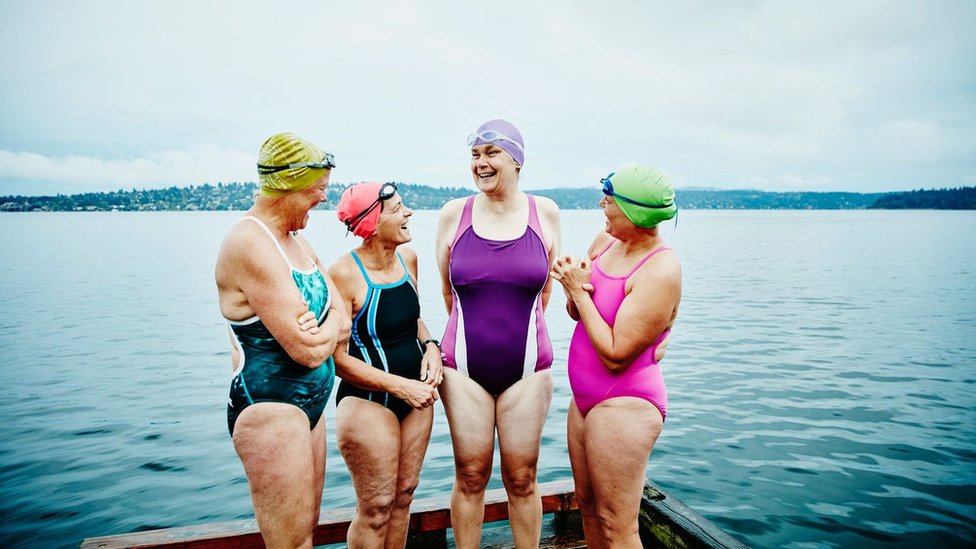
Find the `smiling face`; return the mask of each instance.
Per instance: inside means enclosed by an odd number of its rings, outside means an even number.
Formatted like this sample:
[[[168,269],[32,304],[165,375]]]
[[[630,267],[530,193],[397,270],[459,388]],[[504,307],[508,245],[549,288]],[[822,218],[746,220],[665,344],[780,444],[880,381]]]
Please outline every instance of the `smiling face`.
[[[620,238],[621,232],[634,227],[633,224],[620,209],[615,200],[611,196],[603,195],[599,203],[606,217],[606,222],[605,231],[618,239]]]
[[[382,202],[382,209],[376,229],[376,238],[394,243],[398,245],[412,240],[408,225],[410,217],[414,212],[405,205],[399,193],[395,193],[393,197]]]
[[[329,184],[330,170],[326,170],[323,176],[318,179],[309,187],[286,197],[294,213],[294,218],[289,230],[294,231],[304,229],[309,219],[311,210],[319,204],[327,201],[326,190]]]
[[[480,192],[490,192],[509,185],[517,184],[519,167],[510,154],[500,147],[492,144],[484,144],[471,147],[471,170],[475,184]]]

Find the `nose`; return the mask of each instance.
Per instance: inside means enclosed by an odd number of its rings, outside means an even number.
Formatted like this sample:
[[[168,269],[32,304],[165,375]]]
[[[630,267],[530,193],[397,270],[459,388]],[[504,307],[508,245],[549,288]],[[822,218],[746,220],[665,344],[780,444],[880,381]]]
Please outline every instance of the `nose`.
[[[413,210],[407,207],[404,207],[403,213],[404,217],[408,217],[412,216],[413,212]]]

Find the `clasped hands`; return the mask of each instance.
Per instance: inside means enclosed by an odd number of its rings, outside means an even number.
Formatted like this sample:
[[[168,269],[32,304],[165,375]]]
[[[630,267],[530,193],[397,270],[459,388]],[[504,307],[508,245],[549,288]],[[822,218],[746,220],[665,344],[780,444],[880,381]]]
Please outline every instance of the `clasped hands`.
[[[591,294],[594,286],[590,283],[591,269],[591,262],[585,258],[575,258],[567,255],[555,258],[551,266],[550,276],[561,284],[568,297],[572,299],[583,294]]]

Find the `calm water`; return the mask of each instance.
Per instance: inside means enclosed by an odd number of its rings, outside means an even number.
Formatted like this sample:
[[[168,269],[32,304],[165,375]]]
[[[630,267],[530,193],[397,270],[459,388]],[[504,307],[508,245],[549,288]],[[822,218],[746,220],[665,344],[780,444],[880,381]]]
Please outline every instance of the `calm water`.
[[[916,211],[723,212],[686,210],[664,233],[684,264],[684,300],[664,366],[670,392],[668,422],[648,466],[650,478],[753,547],[971,547],[976,535],[976,213]],[[231,371],[226,330],[216,306],[212,270],[219,241],[240,213],[176,213],[0,214],[0,349],[0,547],[76,547],[84,537],[252,517],[246,481],[226,431],[224,405]],[[540,473],[543,481],[570,477],[564,435],[569,392],[564,363],[572,326],[563,311],[562,292],[556,291],[547,316],[556,349],[556,392],[544,436]],[[432,332],[442,330],[446,321],[431,253],[437,213],[417,212],[411,225],[421,262],[422,306]],[[446,494],[451,487],[453,468],[446,422],[440,406],[417,497]],[[326,411],[330,437],[324,507],[352,507],[355,497],[334,441],[334,405]],[[332,211],[315,212],[307,232],[323,261],[329,262],[357,242],[344,236]],[[564,250],[579,255],[603,222],[597,210],[563,212]]]

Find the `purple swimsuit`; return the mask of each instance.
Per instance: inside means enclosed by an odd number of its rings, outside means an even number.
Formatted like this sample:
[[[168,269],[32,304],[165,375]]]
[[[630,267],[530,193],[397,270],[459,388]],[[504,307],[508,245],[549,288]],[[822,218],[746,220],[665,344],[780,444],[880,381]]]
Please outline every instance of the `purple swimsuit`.
[[[524,377],[550,368],[553,358],[552,348],[544,320],[541,296],[548,278],[549,261],[533,196],[528,195],[529,224],[521,237],[504,241],[484,239],[476,234],[472,225],[473,196],[466,201],[450,253],[449,272],[453,296],[453,305],[442,343],[446,366],[466,374],[495,397]]]

